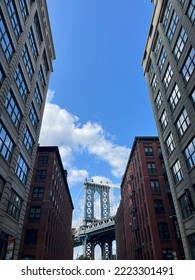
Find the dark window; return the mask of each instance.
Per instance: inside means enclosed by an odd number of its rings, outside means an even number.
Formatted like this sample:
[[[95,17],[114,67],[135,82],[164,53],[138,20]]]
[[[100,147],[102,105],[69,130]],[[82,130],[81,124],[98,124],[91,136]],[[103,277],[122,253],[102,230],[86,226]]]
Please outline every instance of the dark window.
[[[190,191],[185,191],[185,192],[179,199],[179,201],[182,213],[183,219],[185,219],[193,215],[193,207],[190,193],[188,192]]]
[[[157,110],[159,111],[161,107],[163,101],[161,92],[159,91],[156,97],[155,102]]]
[[[29,42],[33,56],[36,62],[38,56],[38,52],[34,36],[32,28],[32,26],[29,31],[28,36]]]
[[[29,216],[29,220],[39,220],[41,216],[41,207],[39,206],[32,206],[31,208],[30,206]]]
[[[40,156],[38,158],[38,164],[47,164],[48,162],[48,156],[44,155]]]
[[[14,219],[19,220],[20,211],[22,206],[22,199],[18,196],[16,192],[12,190],[11,194],[10,199],[8,202],[7,213],[14,218]]]
[[[49,67],[47,58],[45,50],[44,50],[42,58],[43,65],[45,70],[46,76],[49,70]]]
[[[161,116],[160,121],[162,129],[165,130],[166,126],[167,128],[168,122],[168,117],[166,111],[164,110]]]
[[[37,229],[28,229],[30,230],[26,230],[25,239],[25,245],[36,245],[37,241],[38,231]]]
[[[153,156],[153,151],[152,147],[144,147],[145,155],[146,156]]]
[[[156,164],[152,162],[148,163],[147,162],[148,172],[150,174],[156,174],[157,173]]]
[[[155,202],[154,203],[155,213],[158,215],[164,215],[165,213],[164,205],[163,204],[163,200],[157,199],[153,201]]]
[[[30,80],[32,80],[33,74],[33,68],[32,63],[30,59],[30,58],[26,45],[25,45],[22,52],[23,61],[28,75]]]
[[[34,19],[34,24],[36,32],[37,38],[39,42],[40,45],[43,40],[41,29],[40,23],[39,20],[38,15],[36,12]]]
[[[4,189],[5,182],[1,177],[0,175],[0,199],[1,201],[1,197]]]
[[[33,104],[31,104],[30,108],[29,117],[34,128],[36,129],[38,124],[38,117],[35,109]]]
[[[170,64],[169,64],[166,71],[163,79],[163,83],[166,90],[168,88],[173,76],[173,72]]]
[[[39,88],[38,84],[36,83],[34,94],[36,102],[39,107],[40,108],[41,108],[42,102],[43,102]]]
[[[195,260],[195,233],[192,234],[187,237],[188,239],[189,246],[191,253],[191,259],[194,260]]]
[[[166,6],[162,22],[163,27],[165,28],[167,24],[171,10],[172,6],[172,4],[168,1]]]
[[[46,170],[37,170],[36,173],[36,180],[45,180],[46,176]]]
[[[43,72],[42,68],[41,66],[38,74],[38,76],[39,80],[42,87],[43,88],[44,88],[46,84]]]
[[[150,180],[151,189],[153,194],[160,194],[161,193],[159,181],[157,180],[152,180],[151,182]]]
[[[36,187],[33,189],[33,193],[32,198],[35,199],[42,199],[43,197],[44,192],[44,188],[42,187]]]
[[[195,89],[193,89],[193,90],[190,97],[192,102],[195,108]]]
[[[160,222],[162,223],[158,223],[158,229],[160,240],[166,240],[170,239],[169,228],[168,229],[168,224],[164,222]]]

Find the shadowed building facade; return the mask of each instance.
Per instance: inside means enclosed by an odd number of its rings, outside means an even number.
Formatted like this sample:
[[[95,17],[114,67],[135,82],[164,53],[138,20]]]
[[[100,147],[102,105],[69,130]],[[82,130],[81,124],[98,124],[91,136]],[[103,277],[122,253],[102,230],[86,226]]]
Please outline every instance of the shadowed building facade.
[[[54,49],[46,1],[20,0],[2,0],[0,3],[0,111],[0,259],[17,259],[20,240],[23,223],[29,191],[40,131],[48,86],[50,74],[53,70],[52,63],[55,58]]]
[[[195,70],[195,29],[194,25],[195,17],[195,0],[159,0],[154,2],[154,10],[145,49],[142,63],[157,127],[168,178],[176,212],[175,220],[177,218],[181,234],[186,259],[195,259]]]
[[[32,180],[29,197],[25,218],[19,254],[20,259],[52,260],[73,260],[73,255],[72,221],[73,204],[67,181],[67,172],[63,168],[63,167],[59,152],[58,147],[39,146],[37,153]]]

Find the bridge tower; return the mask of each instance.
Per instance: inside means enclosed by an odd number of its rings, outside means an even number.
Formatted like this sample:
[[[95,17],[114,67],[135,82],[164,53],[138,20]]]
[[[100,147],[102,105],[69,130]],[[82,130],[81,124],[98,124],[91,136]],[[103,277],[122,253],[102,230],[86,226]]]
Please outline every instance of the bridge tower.
[[[97,183],[93,182],[89,182],[86,180],[84,184],[85,191],[84,212],[84,225],[87,227],[101,221],[106,221],[110,216],[110,201],[109,196],[110,186],[107,184]],[[113,235],[104,233],[103,236],[100,232],[95,233],[95,228],[94,231],[94,235],[90,234],[90,236],[86,234],[83,239],[84,251],[84,255],[90,259],[94,259],[95,245],[99,245],[101,249],[102,257],[105,260],[112,259],[112,247]],[[95,219],[94,212],[94,204],[95,202],[94,197],[96,192],[98,192],[100,196],[100,203],[101,215],[100,220]]]
[[[89,182],[86,180],[84,184],[85,190],[85,196],[84,207],[85,205],[84,214],[84,224],[86,225],[95,221],[94,210],[94,197],[96,192],[98,192],[100,196],[100,197],[101,219],[108,218],[110,214],[110,208],[109,193],[110,189],[109,185],[107,185],[100,183]]]

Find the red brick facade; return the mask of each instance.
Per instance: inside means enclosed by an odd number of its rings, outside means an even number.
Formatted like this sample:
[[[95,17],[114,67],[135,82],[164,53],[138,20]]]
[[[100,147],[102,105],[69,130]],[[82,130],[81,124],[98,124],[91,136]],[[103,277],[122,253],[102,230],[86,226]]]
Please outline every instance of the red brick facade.
[[[67,182],[67,173],[63,168],[59,152],[57,147],[39,147],[37,153],[30,192],[28,202],[23,230],[22,238],[20,247],[19,256],[20,259],[33,259],[40,260],[47,259],[54,260],[73,259],[73,251],[72,228],[71,230],[72,222],[72,217],[73,205]]]
[[[180,236],[176,229],[173,219],[175,213],[170,192],[165,170],[158,137],[136,137],[133,145],[121,186],[121,203],[116,216],[116,233],[117,255],[117,259],[153,259],[157,260],[164,259],[181,259],[181,250],[179,247],[181,241]],[[120,219],[122,211],[124,217]],[[124,218],[124,229],[122,220],[123,220]]]

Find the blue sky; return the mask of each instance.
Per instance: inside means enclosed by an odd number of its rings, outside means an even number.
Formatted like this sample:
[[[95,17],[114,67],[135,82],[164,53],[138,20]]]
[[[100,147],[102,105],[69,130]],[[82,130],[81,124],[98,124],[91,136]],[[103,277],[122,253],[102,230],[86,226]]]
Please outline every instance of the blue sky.
[[[54,71],[51,75],[40,139],[40,145],[55,145],[59,147],[64,167],[68,172],[68,178],[70,190],[75,208],[73,217],[75,225],[78,225],[82,218],[83,192],[82,188],[85,178],[93,179],[98,182],[102,181],[120,185],[133,141],[135,136],[157,135],[157,132],[141,63],[154,5],[148,0],[131,1],[127,0],[47,0],[48,9],[53,36],[56,58],[53,64]],[[111,191],[112,203],[112,210],[116,209],[120,199],[120,189],[114,187]]]

